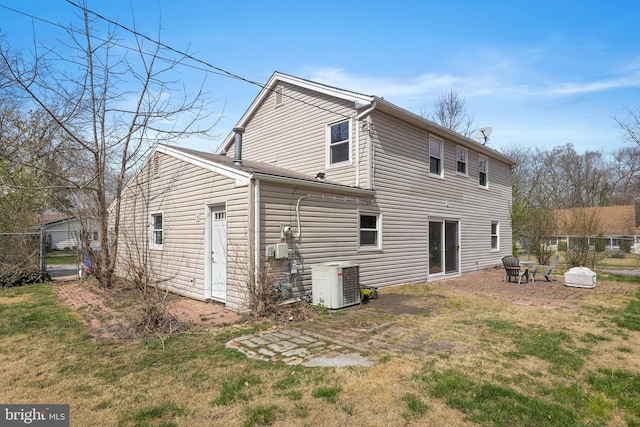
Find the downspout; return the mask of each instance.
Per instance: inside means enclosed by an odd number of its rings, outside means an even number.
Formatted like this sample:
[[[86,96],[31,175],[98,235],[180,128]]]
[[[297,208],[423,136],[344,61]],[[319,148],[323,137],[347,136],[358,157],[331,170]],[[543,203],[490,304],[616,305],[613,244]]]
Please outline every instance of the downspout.
[[[355,121],[356,127],[356,154],[355,187],[360,187],[360,120],[364,117],[371,113],[376,107],[377,103],[374,101],[368,109],[358,114]],[[369,132],[367,135],[367,141],[369,143]],[[367,143],[367,147],[369,144]]]
[[[261,256],[260,245],[260,182],[257,178],[254,181],[254,286],[256,286],[259,277]]]

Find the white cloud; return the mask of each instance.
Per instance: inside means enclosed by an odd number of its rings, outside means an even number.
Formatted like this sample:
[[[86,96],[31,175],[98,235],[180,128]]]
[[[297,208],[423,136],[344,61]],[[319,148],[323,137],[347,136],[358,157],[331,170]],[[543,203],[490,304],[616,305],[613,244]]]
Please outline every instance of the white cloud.
[[[321,68],[306,71],[303,75],[308,79],[344,89],[371,95],[375,95],[387,98],[419,98],[426,94],[443,92],[443,88],[448,88],[462,84],[463,78],[447,74],[427,73],[418,75],[407,79],[396,77],[385,78],[352,74],[336,68]]]

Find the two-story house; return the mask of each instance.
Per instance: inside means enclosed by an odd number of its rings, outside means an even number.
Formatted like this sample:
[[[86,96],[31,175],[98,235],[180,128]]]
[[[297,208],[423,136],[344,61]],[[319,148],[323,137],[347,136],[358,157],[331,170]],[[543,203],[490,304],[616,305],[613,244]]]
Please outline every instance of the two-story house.
[[[268,266],[278,273],[270,279],[296,297],[312,290],[312,266],[329,261],[345,261],[358,264],[361,285],[380,286],[426,282],[477,271],[500,264],[501,257],[511,253],[510,209],[512,160],[499,152],[435,124],[380,98],[348,91],[275,72],[215,154],[159,144],[129,184],[122,197],[123,214],[119,253],[123,266],[141,263],[157,285],[196,299],[214,299],[237,311],[245,310],[247,290]]]

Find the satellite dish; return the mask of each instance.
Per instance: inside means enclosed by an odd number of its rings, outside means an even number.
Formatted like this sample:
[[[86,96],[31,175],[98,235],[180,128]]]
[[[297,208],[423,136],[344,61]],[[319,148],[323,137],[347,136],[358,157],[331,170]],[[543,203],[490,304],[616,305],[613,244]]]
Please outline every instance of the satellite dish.
[[[477,130],[474,134],[474,136],[479,139],[484,139],[484,141],[483,145],[485,145],[488,139],[488,138],[492,131],[492,127],[484,127]]]

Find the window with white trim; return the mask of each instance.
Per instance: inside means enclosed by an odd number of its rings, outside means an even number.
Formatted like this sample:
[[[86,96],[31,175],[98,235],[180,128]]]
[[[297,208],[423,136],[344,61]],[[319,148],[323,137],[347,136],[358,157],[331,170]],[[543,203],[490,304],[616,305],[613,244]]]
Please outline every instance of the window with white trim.
[[[328,160],[328,165],[332,165],[349,162],[350,160],[350,129],[349,120],[348,120],[333,124],[327,126]]]
[[[163,213],[156,213],[151,215],[151,248],[156,249],[162,249],[163,245],[164,238],[163,233]]]
[[[481,156],[479,157],[478,172],[478,180],[479,186],[486,188],[488,187],[488,159],[485,157]]]
[[[381,247],[380,242],[380,213],[360,213],[359,218],[359,249],[378,249]]]
[[[468,176],[467,161],[468,153],[466,149],[461,147],[456,147],[456,172],[460,175]]]
[[[442,160],[443,156],[443,143],[442,141],[430,136],[429,139],[429,173],[432,175],[443,176],[443,164]]]
[[[499,250],[499,222],[497,221],[492,221],[491,226],[491,250]]]

